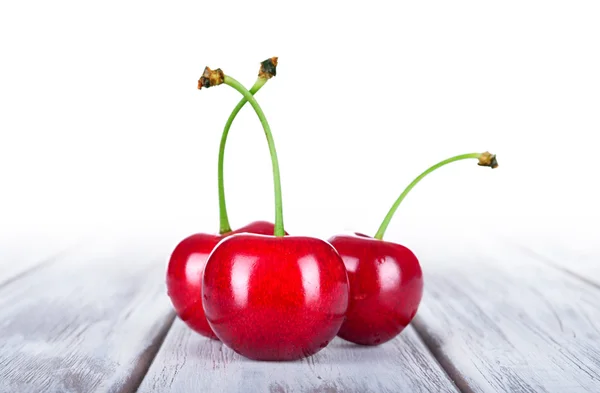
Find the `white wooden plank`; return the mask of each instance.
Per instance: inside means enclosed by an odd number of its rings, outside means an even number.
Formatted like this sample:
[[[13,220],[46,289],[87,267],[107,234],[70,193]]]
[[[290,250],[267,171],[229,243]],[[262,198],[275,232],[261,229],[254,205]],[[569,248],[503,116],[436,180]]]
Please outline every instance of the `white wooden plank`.
[[[150,244],[124,244],[120,247],[108,242],[87,245],[51,264],[44,265],[27,275],[0,288],[0,392],[123,392],[136,390],[173,317],[164,286],[165,263],[170,249],[162,246],[154,247]]]
[[[466,392],[555,392],[565,393],[600,392],[600,291],[576,278],[539,262],[516,249],[477,239],[454,255],[423,257],[427,250],[420,253],[425,266],[425,295],[414,325],[459,387]]]
[[[550,242],[543,242],[542,244],[528,245],[519,244],[522,242],[509,242],[508,245],[516,248],[532,258],[566,272],[590,284],[600,288],[600,251],[582,250],[573,249],[567,250],[564,245]],[[597,240],[591,243],[598,248],[600,245],[600,240]],[[600,239],[599,235],[597,239]]]
[[[569,273],[593,285],[600,287],[600,227],[592,214],[583,220],[573,217],[569,219],[562,217],[557,218],[554,229],[534,232],[526,236],[517,233],[501,234],[500,240],[508,246],[517,248],[537,260]]]
[[[60,257],[62,253],[69,248],[75,246],[76,242],[57,239],[38,235],[30,237],[9,237],[7,236],[0,238],[0,286],[17,278],[22,275],[34,270],[37,266],[50,263]]]
[[[188,329],[181,321],[176,320],[138,392],[142,393],[235,392],[251,393],[266,392],[280,393],[289,392],[365,393],[406,392],[457,392],[456,388],[423,345],[412,328],[406,329],[397,339],[377,347],[362,347],[336,338],[324,350],[309,358],[293,362],[258,362],[243,358],[219,342],[204,338]]]

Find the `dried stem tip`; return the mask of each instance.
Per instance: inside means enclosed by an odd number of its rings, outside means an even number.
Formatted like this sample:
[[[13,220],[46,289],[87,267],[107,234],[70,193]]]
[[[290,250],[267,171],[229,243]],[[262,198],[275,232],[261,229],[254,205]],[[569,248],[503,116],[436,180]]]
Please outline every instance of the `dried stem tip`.
[[[265,79],[269,79],[276,75],[276,69],[278,62],[278,57],[273,57],[268,59],[261,62],[261,65],[258,76],[261,78]]]
[[[492,154],[486,151],[480,155],[478,165],[481,166],[487,166],[492,168],[492,169],[498,167],[498,163],[495,154]]]
[[[223,83],[225,75],[221,69],[212,70],[208,67],[206,67],[202,75],[198,81],[198,89],[201,89],[203,87],[207,88],[219,85]]]

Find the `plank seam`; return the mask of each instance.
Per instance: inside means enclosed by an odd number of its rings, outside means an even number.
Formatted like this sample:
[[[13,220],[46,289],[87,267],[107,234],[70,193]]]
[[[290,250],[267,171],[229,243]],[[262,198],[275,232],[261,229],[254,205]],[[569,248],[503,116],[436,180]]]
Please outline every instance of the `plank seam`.
[[[122,393],[137,392],[146,376],[156,357],[163,345],[166,338],[174,323],[176,316],[174,312],[171,312],[169,316],[152,342],[142,353],[138,359],[138,361],[128,379],[123,385],[121,391]]]
[[[462,376],[458,370],[453,364],[451,360],[446,356],[444,354],[440,347],[432,336],[427,333],[424,324],[417,315],[413,320],[411,324],[412,325],[417,336],[432,355],[436,362],[448,377],[449,379],[460,392],[465,393],[473,393],[474,391],[470,388],[468,383]]]

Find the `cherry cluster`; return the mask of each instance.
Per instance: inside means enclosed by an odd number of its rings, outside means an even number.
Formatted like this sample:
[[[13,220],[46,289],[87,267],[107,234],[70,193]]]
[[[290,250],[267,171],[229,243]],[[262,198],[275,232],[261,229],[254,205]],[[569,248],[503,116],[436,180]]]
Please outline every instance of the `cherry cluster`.
[[[249,90],[219,69],[213,70],[206,67],[198,83],[198,90],[224,84],[236,89],[243,97],[231,114],[225,126],[220,145],[218,167],[220,234],[194,234],[181,241],[172,252],[167,271],[168,294],[179,317],[192,329],[202,335],[222,342],[243,356],[258,360],[294,360],[312,355],[324,348],[336,336],[360,345],[378,345],[393,339],[413,320],[421,301],[423,289],[422,269],[414,253],[402,245],[382,240],[387,227],[399,205],[413,187],[429,173],[447,164],[464,159],[477,159],[480,166],[497,168],[496,156],[487,152],[463,154],[449,158],[429,168],[411,182],[395,202],[374,237],[361,234],[335,236],[326,241],[310,237],[288,235],[283,226],[282,199],[278,160],[270,127],[254,95],[270,79],[276,75],[277,57],[262,61],[257,82]],[[223,176],[224,151],[230,128],[237,114],[248,101],[261,121],[269,147],[272,162],[275,194],[275,223],[256,221],[236,230],[230,228],[226,209]]]

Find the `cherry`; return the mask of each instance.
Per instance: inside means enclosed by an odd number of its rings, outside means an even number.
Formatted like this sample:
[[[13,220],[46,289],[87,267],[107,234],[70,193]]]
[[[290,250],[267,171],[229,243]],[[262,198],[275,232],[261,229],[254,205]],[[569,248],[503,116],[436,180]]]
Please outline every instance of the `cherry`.
[[[218,179],[220,222],[220,234],[208,234],[200,233],[189,236],[180,242],[173,251],[168,264],[166,281],[168,294],[178,316],[191,328],[198,333],[210,338],[218,339],[206,321],[202,305],[202,292],[201,281],[207,258],[217,244],[224,238],[233,234],[239,233],[274,234],[274,224],[264,221],[256,221],[234,231],[231,230],[226,209],[223,172],[225,147],[230,128],[235,118],[247,101],[244,97],[233,110],[226,123],[220,143],[218,167]],[[251,94],[255,94],[266,82],[276,74],[277,57],[273,57],[262,62],[257,80],[251,90]]]
[[[474,158],[479,160],[478,166],[498,167],[495,155],[486,152],[461,155],[449,158],[429,168],[410,183],[394,204],[385,218],[374,238],[362,234],[334,236],[328,240],[340,254],[347,270],[350,287],[349,305],[346,319],[337,335],[346,340],[363,345],[376,345],[384,343],[394,338],[412,321],[417,312],[423,294],[423,280],[422,271],[418,260],[412,251],[402,245],[382,240],[388,225],[401,202],[414,186],[428,174],[444,165],[460,160]]]
[[[346,267],[350,286],[350,296],[347,317],[338,334],[342,338],[362,345],[376,345],[391,340],[406,327],[415,315],[421,299],[423,287],[422,271],[415,255],[407,248],[401,245],[356,234],[352,236],[348,235],[333,236],[329,241],[339,253]]]
[[[322,349],[334,338],[343,322],[348,305],[348,280],[346,270],[339,255],[330,244],[318,239],[307,237],[284,236],[281,186],[279,168],[275,146],[269,125],[256,99],[241,84],[218,69],[213,71],[207,67],[199,83],[206,88],[223,83],[237,90],[249,101],[261,121],[269,147],[273,170],[275,198],[275,223],[274,236],[239,234],[228,237],[217,245],[207,260],[203,278],[203,304],[210,327],[223,343],[245,357],[258,360],[293,360],[312,355]]]
[[[230,236],[217,246],[207,262],[203,284],[203,302],[208,322],[221,341],[241,355],[257,360],[293,360],[312,355],[326,346],[334,338],[343,322],[348,305],[348,281],[343,264],[335,250],[326,242],[315,238],[295,236],[281,237],[247,234]]]

